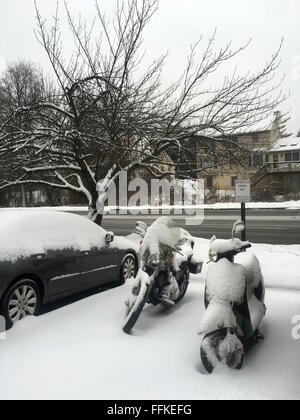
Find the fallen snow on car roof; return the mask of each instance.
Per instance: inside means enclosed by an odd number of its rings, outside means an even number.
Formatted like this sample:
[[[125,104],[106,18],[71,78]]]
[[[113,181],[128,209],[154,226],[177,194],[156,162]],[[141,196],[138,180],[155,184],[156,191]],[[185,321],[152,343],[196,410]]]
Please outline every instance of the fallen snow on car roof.
[[[21,211],[17,212],[1,212],[0,219],[0,261],[8,260],[14,261],[20,258],[38,254],[42,254],[49,250],[70,249],[82,251],[88,250],[94,247],[99,248],[105,247],[105,237],[106,231],[99,226],[81,216],[68,213],[49,211]],[[122,249],[128,248],[131,243],[124,238],[120,238],[116,237],[113,243],[115,247]]]

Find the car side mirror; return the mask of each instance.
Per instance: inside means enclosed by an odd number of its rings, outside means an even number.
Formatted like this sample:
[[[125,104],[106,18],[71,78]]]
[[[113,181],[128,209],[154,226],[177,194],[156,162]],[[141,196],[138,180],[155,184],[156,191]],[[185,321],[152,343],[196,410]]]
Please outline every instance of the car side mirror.
[[[105,239],[106,245],[109,245],[112,241],[113,243],[114,237],[114,233],[112,232],[107,232],[106,237],[105,235]]]

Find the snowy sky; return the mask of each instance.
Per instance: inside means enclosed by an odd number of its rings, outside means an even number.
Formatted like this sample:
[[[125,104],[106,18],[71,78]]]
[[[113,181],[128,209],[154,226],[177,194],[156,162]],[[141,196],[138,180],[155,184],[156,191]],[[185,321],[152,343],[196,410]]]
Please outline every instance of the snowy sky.
[[[251,38],[253,42],[237,63],[241,73],[251,70],[255,71],[260,68],[277,48],[282,37],[285,41],[281,54],[282,62],[278,76],[286,74],[285,81],[283,87],[286,92],[290,91],[290,97],[282,107],[284,111],[290,110],[291,120],[289,124],[289,130],[294,133],[300,129],[300,40],[299,36],[300,18],[300,4],[299,0],[224,0],[160,0],[159,10],[150,23],[145,34],[145,47],[147,51],[147,60],[151,61],[165,51],[169,51],[168,63],[164,77],[168,81],[179,75],[184,66],[184,62],[191,44],[197,40],[202,33],[206,40],[217,27],[217,41],[216,46],[221,46],[231,40],[236,48]],[[44,51],[37,42],[34,35],[34,28],[36,24],[33,0],[0,0],[0,72],[5,68],[6,63],[23,58],[29,59],[40,64],[45,70],[50,68]],[[94,13],[94,0],[67,0],[74,16],[80,12],[87,20],[91,20]],[[36,0],[42,15],[49,18],[55,12],[56,0]],[[115,0],[101,0],[100,4],[108,16],[113,12]],[[71,50],[71,38],[67,36],[64,40],[66,49]],[[218,77],[220,82],[225,74],[219,73]]]

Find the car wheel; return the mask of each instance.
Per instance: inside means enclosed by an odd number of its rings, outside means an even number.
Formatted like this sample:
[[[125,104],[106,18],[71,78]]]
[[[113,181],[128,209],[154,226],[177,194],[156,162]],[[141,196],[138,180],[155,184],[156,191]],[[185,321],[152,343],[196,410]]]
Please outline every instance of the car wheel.
[[[37,315],[40,307],[41,301],[41,294],[38,286],[33,280],[29,279],[24,279],[19,281],[10,288],[6,294],[3,302],[2,309],[2,313],[6,321],[6,330],[12,327],[14,323],[20,320],[29,315]]]
[[[124,258],[122,263],[121,266],[121,281],[124,282],[129,279],[136,276],[137,272],[137,264],[136,257],[132,254],[127,254]]]

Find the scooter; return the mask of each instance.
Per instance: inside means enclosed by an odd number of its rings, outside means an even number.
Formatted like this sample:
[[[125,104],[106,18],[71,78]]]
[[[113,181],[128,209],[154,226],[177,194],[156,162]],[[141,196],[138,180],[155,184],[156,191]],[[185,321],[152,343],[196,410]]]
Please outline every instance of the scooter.
[[[127,307],[126,316],[123,325],[123,331],[129,334],[137,321],[146,303],[156,305],[162,304],[167,310],[182,300],[188,288],[190,273],[197,274],[201,272],[202,266],[202,261],[192,261],[194,244],[193,239],[189,233],[177,227],[174,227],[172,221],[166,217],[159,217],[146,231],[142,225],[142,233],[144,236],[140,246],[139,255],[140,268],[135,279],[129,299],[125,302]]]
[[[234,225],[232,232],[232,240],[219,240],[213,237],[210,244],[209,256],[210,260],[207,273],[204,298],[206,311],[201,321],[199,334],[201,338],[200,354],[203,373],[212,373],[217,365],[224,364],[231,368],[240,369],[243,364],[245,353],[253,343],[265,337],[259,332],[259,326],[266,312],[264,301],[265,293],[264,282],[259,262],[253,253],[246,253],[246,250],[252,246],[248,241],[243,241],[233,236],[244,229],[243,221],[237,221]]]

